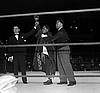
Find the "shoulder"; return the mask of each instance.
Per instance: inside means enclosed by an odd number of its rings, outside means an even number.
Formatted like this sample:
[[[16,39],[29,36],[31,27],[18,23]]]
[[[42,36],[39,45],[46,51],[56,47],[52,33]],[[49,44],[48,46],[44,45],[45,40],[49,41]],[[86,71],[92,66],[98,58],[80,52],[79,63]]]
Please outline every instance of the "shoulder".
[[[49,30],[48,34],[52,34]]]
[[[66,32],[65,28],[62,28],[61,31]]]
[[[52,37],[52,33],[50,32],[48,32],[48,34],[51,38]]]
[[[25,33],[20,33],[21,36],[25,35],[23,34]]]
[[[15,36],[13,35],[8,38],[10,39],[14,37]]]
[[[25,34],[24,33],[20,33],[20,35],[19,35],[22,39],[25,38]]]
[[[24,33],[19,33],[21,34],[18,36],[23,37],[26,35]]]
[[[66,29],[64,28],[60,29],[63,31],[60,32],[64,33],[67,33]]]

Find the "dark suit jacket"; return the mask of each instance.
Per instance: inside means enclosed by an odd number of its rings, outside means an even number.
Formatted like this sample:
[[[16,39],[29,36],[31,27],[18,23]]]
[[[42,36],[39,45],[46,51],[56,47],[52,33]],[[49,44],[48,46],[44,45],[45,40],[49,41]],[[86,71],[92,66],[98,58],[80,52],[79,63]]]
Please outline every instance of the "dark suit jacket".
[[[65,29],[63,28],[61,28],[57,33],[57,34],[52,37],[51,41],[55,41],[57,43],[67,43],[69,41],[69,37]],[[61,48],[62,47],[64,46],[58,46],[57,49]]]
[[[42,38],[41,35],[43,34],[41,30],[41,29],[38,28],[38,33],[35,35],[38,39],[38,43],[41,44],[46,44],[53,43],[49,40],[52,38],[52,33],[50,31],[44,34],[48,36],[49,37],[47,37]],[[46,46],[47,50],[49,51],[53,51],[54,49],[54,47],[50,46]],[[38,48],[39,51],[43,51],[43,47],[41,46],[39,47]]]
[[[14,35],[10,37],[9,38],[9,44],[11,45],[15,45],[24,44],[26,42],[24,40],[35,32],[35,30],[33,28],[31,31],[25,34],[24,33],[20,33],[18,39],[18,41],[15,36],[16,35]],[[26,53],[26,48],[24,47],[12,47],[8,48],[8,56],[17,55],[15,54],[21,55],[25,55]]]

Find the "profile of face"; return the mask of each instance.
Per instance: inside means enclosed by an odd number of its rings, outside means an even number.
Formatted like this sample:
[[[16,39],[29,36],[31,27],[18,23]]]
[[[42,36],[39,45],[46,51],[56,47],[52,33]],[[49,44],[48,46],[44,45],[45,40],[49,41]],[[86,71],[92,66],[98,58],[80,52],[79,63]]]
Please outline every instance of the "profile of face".
[[[14,34],[19,34],[20,28],[19,30],[18,26],[14,26],[13,28]]]
[[[47,33],[49,30],[49,29],[45,27],[47,26],[43,26],[42,31],[43,33]]]
[[[57,19],[56,26],[57,30],[58,29],[64,25],[58,20]]]

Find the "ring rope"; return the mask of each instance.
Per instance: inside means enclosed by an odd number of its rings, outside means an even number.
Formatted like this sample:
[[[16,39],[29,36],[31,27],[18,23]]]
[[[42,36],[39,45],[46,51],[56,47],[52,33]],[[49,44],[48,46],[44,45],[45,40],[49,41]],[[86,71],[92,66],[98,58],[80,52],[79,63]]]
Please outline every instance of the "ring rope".
[[[87,12],[100,11],[100,8],[94,8],[92,9],[82,9],[76,10],[72,10],[58,11],[46,12],[32,13],[19,14],[7,15],[1,15],[0,18],[14,17],[26,16],[39,15],[53,14],[59,14],[63,13],[61,14],[66,13],[74,13]]]
[[[70,45],[100,45],[100,42],[89,42],[87,43],[64,43],[52,44],[24,44],[20,45],[22,44],[18,45],[0,45],[0,47],[27,47],[40,46],[57,46]]]
[[[23,75],[25,76],[19,75],[16,77],[67,77],[67,75],[25,75],[27,76]],[[74,77],[100,77],[100,75],[74,75]],[[2,76],[1,74],[0,76]],[[12,76],[14,76],[13,74]]]

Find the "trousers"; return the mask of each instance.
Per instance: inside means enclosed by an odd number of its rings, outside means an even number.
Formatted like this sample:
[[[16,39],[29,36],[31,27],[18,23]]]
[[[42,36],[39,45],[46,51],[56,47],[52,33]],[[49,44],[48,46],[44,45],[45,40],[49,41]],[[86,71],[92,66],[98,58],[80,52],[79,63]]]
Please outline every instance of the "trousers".
[[[59,71],[59,73],[61,76],[64,76],[64,77],[60,77],[60,82],[67,82],[68,79],[69,81],[75,81],[75,78],[74,78],[74,73],[73,73],[73,70],[70,62],[70,47],[69,46],[65,46],[59,49],[57,53],[57,66],[58,66],[58,71]],[[66,77],[65,77],[66,76]]]
[[[22,80],[24,82],[28,81],[27,80],[26,75],[26,66],[25,59],[25,55],[14,55],[14,75],[17,77],[18,76],[19,66],[22,73],[22,77],[23,75]]]

